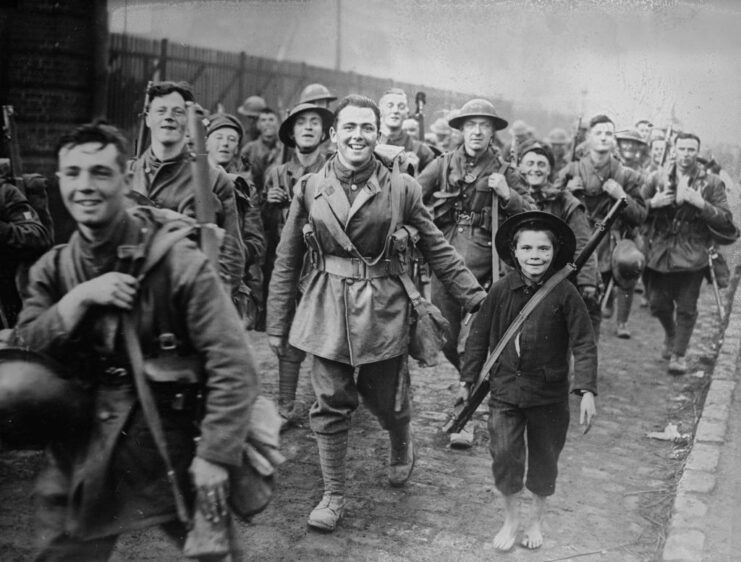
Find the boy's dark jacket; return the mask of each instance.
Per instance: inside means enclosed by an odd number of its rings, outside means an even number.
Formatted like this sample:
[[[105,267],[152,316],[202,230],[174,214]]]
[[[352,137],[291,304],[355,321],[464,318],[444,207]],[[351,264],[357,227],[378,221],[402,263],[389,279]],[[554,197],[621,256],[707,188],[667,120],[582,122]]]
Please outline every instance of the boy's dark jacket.
[[[590,391],[596,395],[597,373],[597,348],[588,312],[577,290],[571,282],[564,280],[540,303],[525,322],[520,335],[508,344],[492,370],[491,395],[494,399],[522,407],[528,407],[558,402],[567,398],[569,390],[569,348],[574,352],[574,392]],[[461,381],[472,382],[476,380],[488,354],[495,346],[508,327],[538,288],[526,285],[518,271],[513,271],[493,285],[474,321],[466,345],[462,366]],[[519,356],[516,350],[516,339],[519,339]]]

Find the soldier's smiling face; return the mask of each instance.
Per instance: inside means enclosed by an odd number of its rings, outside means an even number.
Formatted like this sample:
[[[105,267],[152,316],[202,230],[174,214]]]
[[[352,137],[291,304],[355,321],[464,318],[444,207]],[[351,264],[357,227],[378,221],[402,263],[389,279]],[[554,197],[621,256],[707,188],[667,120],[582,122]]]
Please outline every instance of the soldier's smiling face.
[[[206,140],[206,149],[211,160],[218,165],[226,166],[234,159],[239,150],[239,132],[232,128],[228,127],[222,127],[211,133]]]
[[[126,195],[130,187],[130,176],[122,168],[118,158],[118,149],[112,144],[103,145],[97,141],[62,148],[59,153],[59,168],[57,173],[62,199],[68,211],[84,232],[88,229],[97,230],[107,227],[114,218],[126,208]]]
[[[296,146],[301,152],[310,152],[321,144],[323,133],[323,124],[321,116],[315,111],[306,111],[301,113],[297,116],[293,126],[293,135]]]
[[[551,170],[550,164],[546,156],[533,151],[529,151],[523,156],[519,166],[519,170],[525,177],[528,183],[532,187],[541,187],[547,180]]]
[[[381,119],[384,126],[392,130],[398,130],[402,125],[403,121],[408,113],[408,106],[406,96],[399,94],[391,93],[383,96],[380,102],[379,106],[381,113]]]
[[[184,141],[186,132],[187,116],[185,101],[182,95],[177,92],[171,92],[163,96],[159,96],[152,99],[146,116],[146,123],[150,130],[153,142],[157,142],[165,146],[173,146]]]
[[[338,156],[343,165],[351,169],[357,169],[370,160],[377,142],[379,133],[376,116],[372,108],[349,105],[341,110],[336,119],[335,125],[330,132],[332,141],[337,145]]]

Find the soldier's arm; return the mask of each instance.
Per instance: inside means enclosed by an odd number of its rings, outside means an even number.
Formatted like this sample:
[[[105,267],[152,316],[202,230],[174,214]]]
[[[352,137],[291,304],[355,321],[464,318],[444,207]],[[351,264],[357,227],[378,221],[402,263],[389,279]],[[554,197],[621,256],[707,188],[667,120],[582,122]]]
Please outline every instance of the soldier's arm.
[[[243,330],[235,308],[224,291],[218,275],[206,258],[190,241],[184,240],[174,246],[168,254],[167,262],[175,304],[184,317],[190,342],[203,362],[205,376],[206,398],[204,415],[200,425],[201,433],[196,452],[196,456],[221,465],[239,465],[242,460],[242,449],[247,432],[251,406],[258,394],[259,383],[250,340],[251,335]]]
[[[504,175],[510,190],[510,198],[505,202],[500,199],[500,209],[506,217],[523,212],[531,210],[537,210],[537,207],[530,193],[530,189],[519,173],[513,167],[508,167]]]
[[[20,257],[35,257],[51,246],[51,235],[41,222],[36,212],[26,198],[17,187],[9,183],[3,183],[0,187],[0,249],[11,249]]]
[[[241,216],[241,231],[245,254],[245,263],[246,267],[259,262],[263,259],[266,247],[263,222],[261,216],[256,188],[241,177],[235,178],[235,196],[243,198]],[[241,191],[237,193],[240,188],[236,186],[237,182],[241,182]]]
[[[699,215],[701,220],[709,226],[719,230],[724,230],[732,228],[733,222],[732,212],[729,207],[727,199],[725,186],[721,179],[713,176],[712,175],[704,187],[701,194],[705,202],[704,206]]]
[[[580,394],[586,390],[597,396],[598,352],[590,317],[586,305],[574,287],[569,284],[565,284],[566,292],[563,308],[567,323],[570,346],[574,357],[574,379],[572,387],[574,391]]]
[[[305,177],[299,180],[297,192],[292,200],[289,212],[276,252],[276,258],[269,286],[267,305],[267,311],[266,332],[269,336],[286,337],[289,331],[298,287],[298,283],[306,251],[303,234],[303,229],[308,221],[308,215],[304,201],[306,182]]]
[[[622,220],[635,226],[641,225],[645,220],[648,213],[648,209],[642,191],[644,180],[644,176],[640,173],[630,169],[626,169],[626,176],[625,185],[622,186],[626,196],[627,204],[620,216]]]
[[[485,296],[485,292],[481,287],[475,277],[465,265],[461,256],[445,238],[441,231],[436,227],[429,212],[422,203],[422,193],[420,187],[414,179],[405,175],[405,207],[403,216],[406,221],[417,229],[420,237],[419,247],[437,277],[462,307],[469,311],[476,310]]]
[[[579,255],[590,239],[592,234],[592,230],[590,226],[584,205],[580,201],[568,215],[566,222],[575,234],[576,240],[576,250],[575,255]],[[582,267],[577,275],[577,284],[579,287],[588,286],[596,286],[598,278],[598,265],[595,251]]]
[[[245,262],[245,249],[241,233],[233,182],[229,178],[222,169],[214,170],[216,175],[214,179],[213,191],[219,199],[222,209],[222,218],[218,226],[224,229],[227,234],[233,238],[239,250],[238,254],[233,258],[238,262],[233,264],[234,270],[243,271]]]
[[[461,358],[461,370],[460,377],[461,381],[470,384],[476,382],[488,354],[491,331],[493,329],[495,300],[497,295],[497,284],[490,291],[473,320],[469,334],[465,344],[465,351]]]

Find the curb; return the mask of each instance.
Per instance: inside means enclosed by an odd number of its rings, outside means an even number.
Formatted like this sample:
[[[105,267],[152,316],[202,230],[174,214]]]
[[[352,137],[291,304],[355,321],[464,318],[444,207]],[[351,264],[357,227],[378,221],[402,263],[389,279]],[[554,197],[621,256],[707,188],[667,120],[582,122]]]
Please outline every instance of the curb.
[[[727,315],[725,329],[722,325],[719,333],[722,340],[711,377],[711,381],[697,426],[693,443],[677,488],[668,532],[661,559],[666,562],[696,562],[704,559],[705,539],[704,527],[708,506],[709,495],[716,487],[716,472],[726,437],[734,391],[738,381],[738,366],[741,347],[741,292],[733,285],[733,298],[725,304],[730,311]]]

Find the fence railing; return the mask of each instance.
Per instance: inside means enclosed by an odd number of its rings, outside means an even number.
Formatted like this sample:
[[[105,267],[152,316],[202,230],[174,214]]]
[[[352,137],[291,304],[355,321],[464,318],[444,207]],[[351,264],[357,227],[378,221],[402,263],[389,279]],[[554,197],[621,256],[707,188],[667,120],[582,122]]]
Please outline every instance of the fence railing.
[[[247,96],[256,94],[265,98],[268,104],[281,112],[297,104],[301,89],[310,83],[322,83],[340,98],[350,93],[359,93],[377,100],[387,88],[394,87],[404,88],[412,104],[416,91],[424,91],[427,95],[427,125],[431,124],[436,113],[462,105],[473,97],[488,97],[504,115],[510,113],[512,103],[486,95],[457,92],[392,80],[287,61],[279,61],[237,53],[207,49],[172,43],[165,39],[155,40],[123,34],[111,34],[110,40],[108,116],[109,120],[125,131],[133,141],[136,133],[137,116],[141,111],[146,83],[151,80],[185,80],[193,85],[197,101],[212,112],[221,104],[226,112],[234,112]]]

